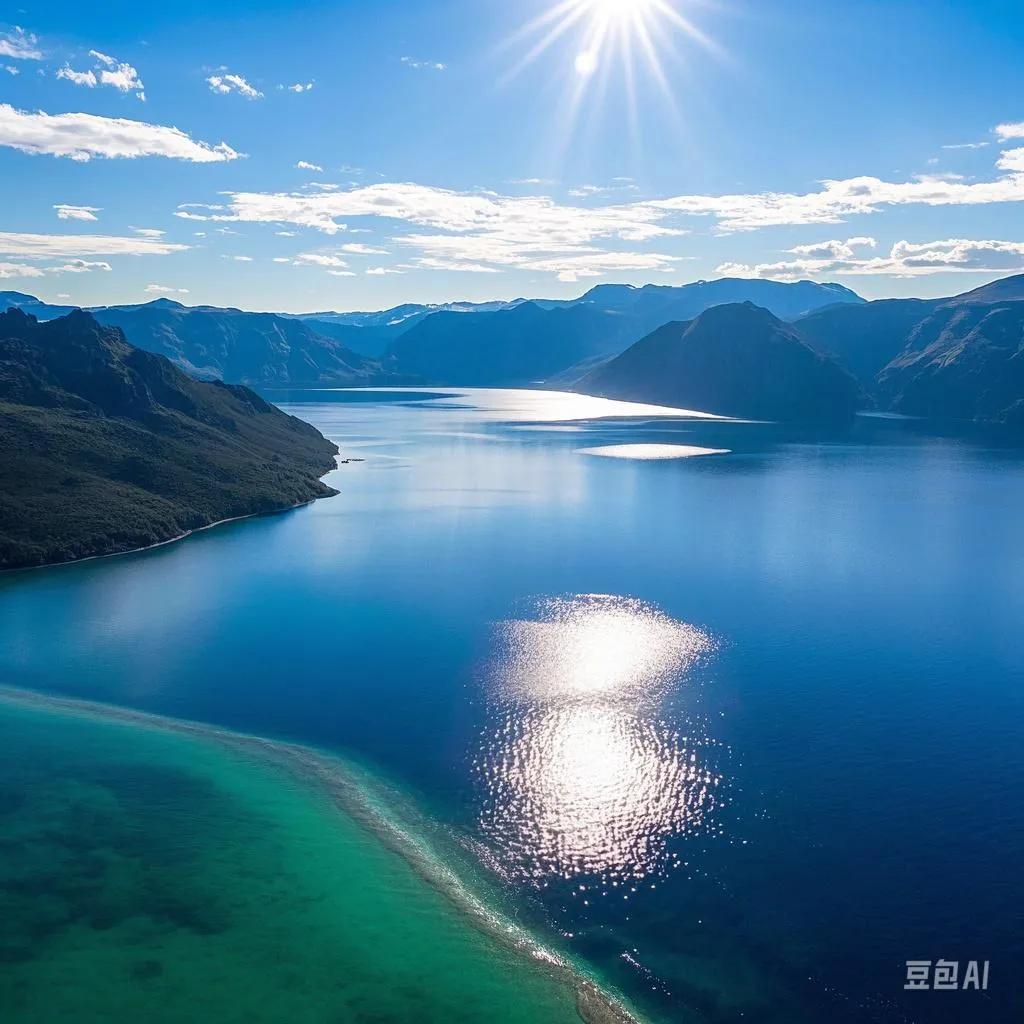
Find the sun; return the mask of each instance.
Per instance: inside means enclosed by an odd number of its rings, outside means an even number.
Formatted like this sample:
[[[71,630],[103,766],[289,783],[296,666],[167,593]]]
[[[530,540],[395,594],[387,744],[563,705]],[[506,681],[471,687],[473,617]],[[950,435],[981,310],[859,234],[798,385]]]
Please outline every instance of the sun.
[[[528,41],[531,46],[512,71],[512,76],[536,60],[561,39],[569,44],[573,71],[583,81],[599,72],[606,73],[618,65],[631,80],[636,66],[646,67],[667,94],[669,90],[663,67],[663,53],[671,50],[674,36],[683,35],[713,49],[711,41],[679,10],[682,0],[561,0],[523,28],[510,42]]]

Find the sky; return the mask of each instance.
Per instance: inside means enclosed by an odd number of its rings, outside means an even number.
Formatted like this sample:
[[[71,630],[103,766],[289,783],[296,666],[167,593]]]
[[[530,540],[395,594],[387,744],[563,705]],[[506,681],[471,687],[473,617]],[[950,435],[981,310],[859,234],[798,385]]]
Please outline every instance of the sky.
[[[601,282],[676,284],[723,276],[837,281],[868,297],[949,295],[1024,269],[1024,4],[989,0],[500,0],[278,0],[19,4],[0,10],[0,288],[81,305],[141,302],[165,295],[183,302],[291,312],[385,308],[399,303],[574,296]]]

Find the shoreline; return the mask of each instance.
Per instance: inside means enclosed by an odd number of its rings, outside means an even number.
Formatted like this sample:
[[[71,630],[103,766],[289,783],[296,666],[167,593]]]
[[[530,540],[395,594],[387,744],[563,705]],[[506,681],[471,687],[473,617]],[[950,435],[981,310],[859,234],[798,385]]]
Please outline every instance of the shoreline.
[[[15,705],[98,719],[199,738],[242,752],[256,753],[305,784],[312,785],[325,794],[336,809],[364,828],[388,849],[400,857],[421,881],[447,900],[473,928],[569,989],[583,1024],[641,1024],[619,995],[608,991],[564,955],[548,948],[521,926],[490,909],[429,846],[388,812],[386,792],[376,793],[372,782],[361,778],[358,770],[346,764],[341,758],[312,748],[210,725],[97,702],[0,685],[0,700]]]
[[[57,562],[46,562],[35,565],[9,567],[0,570],[0,577],[10,574],[36,571],[46,569],[56,569],[101,559],[112,558],[149,551],[182,541],[198,533],[231,523],[259,517],[277,515],[308,506],[319,500],[337,496],[340,492],[322,495],[279,508],[253,512],[237,516],[227,517],[183,532],[173,537],[138,547],[68,559]]]

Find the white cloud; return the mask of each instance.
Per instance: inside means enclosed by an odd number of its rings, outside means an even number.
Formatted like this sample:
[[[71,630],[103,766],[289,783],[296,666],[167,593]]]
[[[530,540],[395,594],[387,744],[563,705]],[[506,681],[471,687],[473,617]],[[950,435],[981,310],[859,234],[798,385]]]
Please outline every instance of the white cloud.
[[[206,81],[212,91],[219,94],[225,94],[236,93],[248,99],[255,99],[262,98],[264,94],[251,85],[244,77],[236,74],[225,73],[209,76]]]
[[[388,251],[381,248],[361,243],[347,243],[339,247],[345,253],[361,255],[388,255]]]
[[[130,229],[142,237],[153,239],[160,239],[167,233],[163,230],[159,229],[147,228],[133,227]]]
[[[17,264],[6,262],[0,262],[0,279],[21,278],[36,278],[44,276],[44,272],[37,267],[24,264]]]
[[[296,169],[313,171],[317,172],[321,172],[325,169],[320,165],[303,160],[299,160],[295,165]]]
[[[60,235],[0,232],[0,255],[13,255],[23,259],[72,258],[87,256],[117,256],[166,255],[189,249],[186,245],[145,238],[98,235]]]
[[[69,81],[76,85],[92,88],[98,86],[98,80],[96,75],[92,70],[80,71],[76,71],[65,65],[56,72],[56,78]]]
[[[16,76],[20,74],[20,70],[18,67],[11,65],[5,65],[4,69],[9,75]]]
[[[29,60],[42,60],[43,55],[38,46],[38,40],[36,36],[27,32],[19,26],[15,26],[12,31],[0,33],[0,56],[16,59]]]
[[[879,257],[858,256],[852,250],[873,241],[869,239],[852,239],[842,242],[797,247],[788,251],[797,258],[778,262],[753,265],[731,263],[719,265],[717,271],[725,275],[791,280],[829,276],[890,276],[909,277],[943,273],[991,272],[1004,273],[1024,270],[1024,242],[952,239],[921,243],[914,243],[904,240],[893,245],[888,255]],[[828,246],[836,246],[831,256],[826,255]]]
[[[404,273],[404,271],[394,268],[389,268],[381,266],[381,267],[370,268],[365,271],[366,274],[372,276],[398,275]]]
[[[104,261],[89,261],[81,259],[75,259],[63,265],[46,268],[48,273],[86,273],[98,270],[100,271],[111,272],[112,268],[110,264]]]
[[[1005,123],[997,125],[994,131],[1000,141],[1005,141],[1013,139],[1024,139],[1024,122],[1018,122],[1016,123]]]
[[[66,204],[55,204],[53,209],[57,211],[58,218],[62,220],[96,221],[99,219],[94,215],[101,210],[99,208],[85,206],[81,206]]]
[[[800,245],[789,250],[789,252],[811,259],[830,259],[837,260],[854,258],[854,250],[861,248],[875,248],[877,244],[875,238],[859,236],[842,241],[838,240],[830,240],[825,242]]]
[[[348,266],[347,262],[336,256],[327,254],[313,253],[301,253],[295,257],[293,262],[297,265],[309,265],[325,267],[344,268]]]
[[[249,263],[249,262],[253,262],[253,258],[249,256],[243,255],[237,255],[233,257],[233,261]]]
[[[114,58],[92,49],[88,54],[96,60],[95,68],[81,71],[75,70],[66,64],[56,72],[56,77],[69,81],[76,85],[91,88],[99,86],[110,86],[124,93],[135,93],[140,100],[145,100],[144,85],[137,70],[130,64],[118,61]]]
[[[599,185],[587,184],[568,189],[568,194],[575,198],[587,198],[601,196],[608,196],[620,191],[636,191],[638,187],[632,183],[632,179],[616,178],[611,185]]]
[[[722,232],[748,231],[766,227],[841,223],[850,216],[877,213],[884,207],[902,205],[951,206],[1024,201],[1024,152],[1023,148],[1004,151],[996,163],[998,169],[1006,173],[989,181],[965,182],[951,175],[920,176],[907,182],[889,182],[875,177],[863,176],[840,180],[824,180],[820,190],[806,194],[773,192],[714,196],[686,195],[651,201],[645,204],[665,213],[715,217]],[[1001,125],[995,131],[1004,138],[1013,138],[1017,125]]]
[[[278,90],[287,91],[298,94],[311,91],[314,87],[314,81],[310,81],[305,83],[295,83],[290,85],[278,84]]]
[[[145,100],[144,87],[136,69],[127,63],[121,63],[113,70],[104,70],[100,72],[100,81],[102,85],[109,85],[124,93],[134,92],[140,100]]]
[[[670,272],[682,256],[640,250],[653,241],[686,234],[681,217],[713,216],[721,234],[767,227],[840,223],[853,216],[875,213],[892,206],[963,206],[1024,201],[1024,146],[1003,150],[996,159],[996,174],[988,181],[967,180],[949,173],[922,175],[896,183],[869,176],[824,181],[820,189],[807,193],[766,192],[718,196],[682,195],[659,200],[575,205],[543,196],[512,196],[481,190],[462,192],[411,183],[389,183],[284,193],[232,192],[222,206],[195,213],[181,207],[176,215],[196,220],[279,224],[310,228],[332,235],[348,229],[349,218],[372,218],[412,228],[390,240],[415,254],[407,260],[415,267],[480,273],[509,268],[552,274],[565,281],[620,273]],[[797,248],[783,262],[741,266],[737,272],[792,276],[822,273],[885,273],[922,272],[896,257],[866,257],[853,251],[870,245],[871,240],[863,236]],[[1009,138],[1016,126],[1004,124],[997,130]]]
[[[145,292],[149,294],[158,294],[162,295],[179,294],[188,294],[188,289],[171,287],[158,284],[150,284],[145,287]]]
[[[342,277],[352,277],[356,276],[352,271],[342,270],[329,270],[328,272],[331,276]]]
[[[420,70],[444,71],[448,68],[445,63],[433,61],[417,60],[407,56],[400,57],[401,63],[413,69]]]
[[[30,278],[39,278],[49,274],[74,273],[85,273],[97,270],[108,272],[112,270],[111,265],[104,261],[88,261],[80,259],[74,259],[65,264],[46,267],[42,268],[30,265],[0,262],[0,279],[21,277]]]
[[[30,154],[47,154],[84,162],[94,157],[115,158],[130,158],[157,156],[200,163],[235,160],[241,155],[225,143],[214,145],[194,140],[180,129],[120,118],[109,118],[83,113],[71,113],[52,115],[42,112],[30,113],[17,110],[9,104],[0,104],[0,146],[7,146]]]
[[[941,148],[945,150],[976,150],[988,147],[991,144],[986,140],[983,141],[955,144],[951,144],[943,145]]]
[[[686,233],[659,223],[667,215],[642,204],[585,208],[560,204],[547,197],[510,197],[491,192],[459,192],[408,183],[384,183],[338,191],[315,193],[228,193],[228,209],[200,213],[181,208],[176,214],[188,219],[261,223],[287,223],[335,234],[348,226],[339,217],[374,217],[432,229],[438,233],[408,234],[395,239],[398,244],[420,251],[419,267],[474,271],[512,267],[554,273],[568,279],[629,270],[667,270],[676,258],[660,254],[614,251],[592,244],[600,238],[633,243]]]
[[[289,264],[293,262],[289,257],[275,257],[271,260],[275,263],[284,264]]]

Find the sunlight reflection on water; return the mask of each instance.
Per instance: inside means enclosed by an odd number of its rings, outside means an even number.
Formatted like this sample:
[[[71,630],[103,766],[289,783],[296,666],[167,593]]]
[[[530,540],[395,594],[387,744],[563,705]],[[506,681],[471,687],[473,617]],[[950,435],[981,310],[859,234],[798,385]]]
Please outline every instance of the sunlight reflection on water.
[[[559,422],[611,418],[633,418],[655,416],[662,418],[709,420],[726,420],[730,418],[701,411],[617,400],[576,393],[530,389],[449,388],[425,399],[422,392],[411,388],[361,388],[343,390],[347,393],[357,392],[399,397],[405,392],[424,409],[431,408],[443,411],[457,409],[464,413],[464,418],[482,421],[517,422]]]
[[[731,454],[728,449],[709,448],[689,445],[646,443],[632,443],[628,444],[607,445],[576,449],[577,453],[609,458],[647,460],[665,460]]]
[[[489,668],[489,696],[493,716],[475,766],[484,791],[480,825],[505,873],[543,885],[551,877],[595,876],[602,883],[615,884],[663,873],[670,866],[669,839],[712,830],[724,777],[705,761],[705,751],[714,743],[700,730],[683,729],[660,716],[665,699],[714,646],[708,635],[639,601],[602,594],[540,601],[534,618],[504,622],[497,629],[495,658]]]

